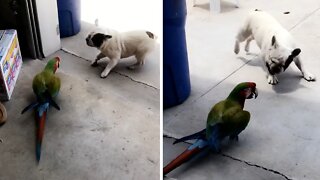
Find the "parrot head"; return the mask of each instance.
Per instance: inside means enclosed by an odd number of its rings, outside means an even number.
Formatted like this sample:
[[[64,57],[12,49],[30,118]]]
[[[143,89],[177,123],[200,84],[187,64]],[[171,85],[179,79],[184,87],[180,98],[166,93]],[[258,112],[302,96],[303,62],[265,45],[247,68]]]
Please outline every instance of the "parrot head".
[[[55,73],[58,68],[59,68],[60,63],[60,59],[59,57],[55,57],[51,59],[50,59],[47,64],[45,68],[45,69],[50,70],[51,70]]]
[[[229,97],[235,97],[243,99],[250,99],[254,97],[255,99],[258,95],[258,91],[254,82],[242,82],[237,85],[230,94]]]

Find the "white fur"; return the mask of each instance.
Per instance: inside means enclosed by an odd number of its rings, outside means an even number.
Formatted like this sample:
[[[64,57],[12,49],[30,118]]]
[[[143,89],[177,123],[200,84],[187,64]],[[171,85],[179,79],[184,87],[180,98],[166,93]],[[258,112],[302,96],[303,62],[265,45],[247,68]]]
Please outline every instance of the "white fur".
[[[114,30],[109,30],[101,33],[108,35],[112,35],[112,38],[105,40],[102,45],[98,48],[101,52],[97,56],[95,60],[93,60],[91,64],[93,65],[97,63],[97,61],[107,56],[110,60],[108,64],[104,70],[101,74],[101,78],[105,78],[110,72],[118,63],[121,58],[126,58],[131,56],[135,56],[137,60],[136,63],[128,67],[130,69],[134,69],[141,66],[145,63],[145,58],[154,48],[156,40],[149,37],[146,31],[140,30],[134,31],[130,31],[121,33]],[[93,32],[88,35],[93,35],[98,32]],[[89,43],[88,45],[90,45],[90,41]]]
[[[288,31],[279,24],[272,16],[265,12],[259,11],[254,11],[246,20],[236,36],[236,40],[234,50],[235,53],[238,54],[240,50],[240,43],[246,40],[245,51],[248,52],[250,47],[250,42],[254,39],[261,51],[260,53],[260,57],[263,61],[271,66],[277,64],[282,66],[291,54],[293,50],[297,48],[295,42],[293,38]],[[315,76],[308,72],[302,65],[300,56],[298,54],[293,60],[301,72],[304,78],[308,81],[315,81]],[[267,79],[269,84],[277,84],[278,80],[276,76],[271,74],[267,70]],[[272,46],[272,38],[274,35],[276,40]],[[285,70],[282,68],[281,73]]]

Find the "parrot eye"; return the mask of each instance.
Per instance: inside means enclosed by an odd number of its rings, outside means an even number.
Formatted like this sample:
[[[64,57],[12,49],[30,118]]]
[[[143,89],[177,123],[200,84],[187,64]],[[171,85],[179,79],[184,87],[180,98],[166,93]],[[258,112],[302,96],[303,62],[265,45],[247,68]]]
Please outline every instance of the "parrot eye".
[[[251,92],[251,88],[247,88],[243,90],[244,95],[246,98],[250,96]]]

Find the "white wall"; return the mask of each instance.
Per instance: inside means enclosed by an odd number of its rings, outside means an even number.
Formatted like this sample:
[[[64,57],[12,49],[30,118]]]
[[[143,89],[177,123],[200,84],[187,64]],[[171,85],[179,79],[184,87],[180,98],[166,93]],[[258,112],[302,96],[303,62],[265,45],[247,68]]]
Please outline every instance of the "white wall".
[[[94,24],[96,18],[100,19],[99,20],[99,25],[120,31],[124,31],[140,29],[147,30],[153,32],[158,36],[160,36],[162,32],[162,0],[82,0],[81,3],[82,20],[90,23]]]

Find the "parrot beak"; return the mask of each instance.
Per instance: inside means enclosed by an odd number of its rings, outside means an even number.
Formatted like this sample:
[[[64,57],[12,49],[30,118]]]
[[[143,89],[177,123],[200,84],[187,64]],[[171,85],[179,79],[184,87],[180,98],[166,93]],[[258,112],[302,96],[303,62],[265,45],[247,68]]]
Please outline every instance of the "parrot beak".
[[[55,57],[57,61],[57,66],[59,69],[60,65],[60,58],[59,57]]]
[[[247,99],[252,99],[254,97],[256,99],[258,95],[258,91],[257,88],[253,87],[255,88],[251,88],[251,92],[249,96],[248,95]]]
[[[255,100],[258,96],[258,91],[256,87],[255,90],[251,93],[253,93]]]

